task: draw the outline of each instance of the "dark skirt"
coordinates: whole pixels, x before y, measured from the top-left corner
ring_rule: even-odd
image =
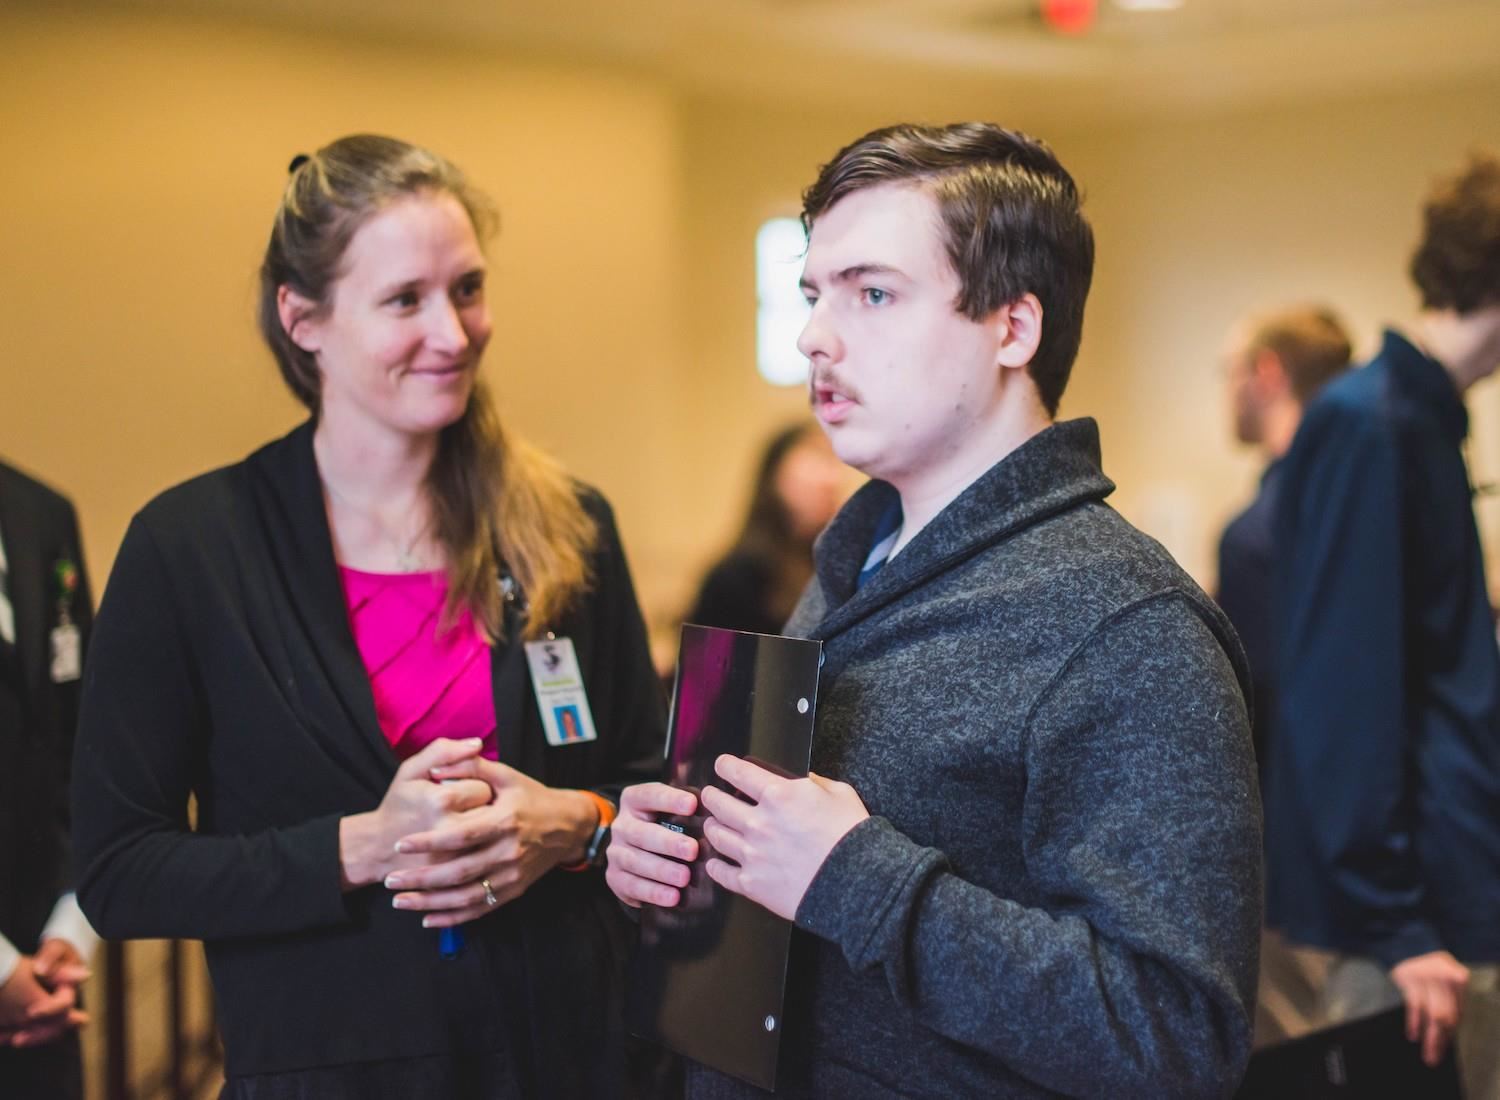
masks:
[[[427,1055],[382,1059],[280,1072],[229,1076],[219,1100],[529,1100],[528,1093],[538,1091],[513,1056],[513,1048],[521,1038],[508,1028],[496,1008],[495,990],[502,989],[507,976],[490,969],[441,967],[449,995],[444,1006],[449,1010],[444,1029],[451,1044],[450,1048]],[[358,1022],[329,1019],[327,1028],[358,1027]]]
[[[84,1100],[79,1034],[73,1031],[48,1044],[29,1048],[0,1048],[0,1096],[7,1100]]]
[[[343,1067],[327,1067],[294,1072],[236,1077],[227,1080],[219,1100],[522,1100],[509,1060],[502,1051],[470,1055],[455,1054],[362,1063]]]

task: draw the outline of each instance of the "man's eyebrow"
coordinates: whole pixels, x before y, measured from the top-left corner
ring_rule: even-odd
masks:
[[[904,278],[904,273],[894,266],[876,263],[866,263],[850,266],[832,274],[830,281],[834,283],[848,282],[872,275],[893,275]],[[808,290],[817,288],[817,283],[804,275],[800,281],[801,289]]]

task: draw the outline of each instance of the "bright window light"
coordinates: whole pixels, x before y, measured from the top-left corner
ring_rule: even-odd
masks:
[[[757,306],[757,363],[760,374],[771,383],[784,386],[803,385],[807,378],[807,362],[797,349],[796,340],[811,313],[799,287],[807,239],[797,218],[781,217],[764,222],[757,234],[756,243]]]

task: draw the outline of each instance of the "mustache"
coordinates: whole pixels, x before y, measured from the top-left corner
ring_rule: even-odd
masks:
[[[815,400],[817,390],[821,389],[834,391],[857,403],[860,399],[859,393],[844,380],[825,368],[821,369],[816,368],[809,374],[809,394],[810,400]]]

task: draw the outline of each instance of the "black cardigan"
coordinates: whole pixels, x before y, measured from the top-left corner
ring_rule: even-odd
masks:
[[[597,873],[550,872],[522,897],[467,927],[467,948],[456,961],[439,959],[436,932],[420,928],[420,914],[394,911],[382,886],[341,894],[337,822],[378,805],[399,764],[378,725],[368,680],[349,627],[312,448],[312,424],[305,424],[241,463],[197,478],[161,495],[133,518],[107,586],[87,667],[74,789],[79,901],[91,921],[108,938],[175,937],[205,939],[231,1076],[445,1053],[455,1040],[443,1017],[455,989],[465,989],[502,1017],[524,1094],[617,1091],[618,1081],[591,1072],[617,1060],[619,967],[629,929]],[[640,614],[609,506],[587,490],[582,499],[600,527],[594,591],[554,632],[573,639],[599,734],[597,742],[553,748],[544,737],[512,611],[504,643],[494,648],[493,674],[500,759],[551,786],[614,791],[659,774],[664,716]],[[189,795],[197,799],[196,825],[189,823]]]

